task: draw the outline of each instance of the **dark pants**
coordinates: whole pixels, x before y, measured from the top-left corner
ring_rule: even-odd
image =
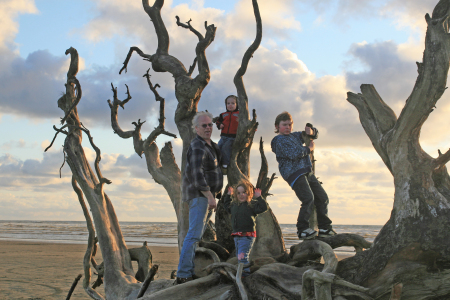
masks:
[[[318,225],[319,229],[330,229],[332,221],[327,216],[328,211],[327,206],[329,202],[327,194],[313,173],[312,172],[301,176],[296,180],[292,188],[302,203],[301,206],[297,221],[297,227],[299,235],[305,229],[309,228],[309,219],[312,213],[313,205],[315,205],[317,214]]]

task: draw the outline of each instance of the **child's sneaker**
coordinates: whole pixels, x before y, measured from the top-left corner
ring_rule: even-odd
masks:
[[[302,231],[302,232],[298,234],[300,240],[304,240],[311,239],[315,238],[317,235],[317,231],[314,230],[310,228],[308,228]]]
[[[332,228],[328,228],[330,229],[319,229],[319,233],[318,236],[321,237],[329,237],[337,234],[336,233]]]

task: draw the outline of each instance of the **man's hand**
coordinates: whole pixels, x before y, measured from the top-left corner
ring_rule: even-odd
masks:
[[[213,194],[209,191],[201,191],[205,198],[206,197],[208,201],[208,210],[214,209],[215,212],[217,207],[217,206],[215,198]]]
[[[310,151],[313,151],[315,148],[315,144],[313,140],[311,140],[309,146]]]
[[[313,129],[311,127],[307,127],[306,125],[305,129],[305,133],[308,135],[313,135],[314,133]]]
[[[209,210],[213,209],[215,213],[217,206],[217,204],[215,198],[211,196],[212,197],[208,197],[208,210]]]
[[[219,128],[220,128],[221,131],[224,127],[224,124],[222,124],[224,123],[220,124]]]

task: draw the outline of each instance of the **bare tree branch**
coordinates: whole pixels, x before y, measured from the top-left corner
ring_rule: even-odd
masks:
[[[66,298],[66,300],[69,300],[70,299],[73,292],[75,288],[82,276],[80,273],[75,279],[74,282],[73,282],[71,287]]]
[[[89,287],[91,276],[91,272],[90,263],[93,258],[94,248],[95,243],[96,245],[95,238],[95,231],[93,223],[88,210],[85,202],[83,196],[81,189],[78,186],[76,180],[74,176],[72,176],[72,186],[74,190],[77,195],[79,202],[82,208],[83,212],[85,218],[88,231],[88,245],[84,256],[83,263],[85,277],[83,281],[83,287],[85,290]]]
[[[450,148],[446,153],[442,155],[442,154],[439,149],[439,156],[434,162],[434,169],[435,169],[439,168],[443,166],[448,162],[450,161]]]
[[[68,132],[63,130],[64,128],[68,126],[68,124],[67,124],[65,125],[59,129],[54,125],[53,127],[56,132],[54,138],[53,137],[51,144],[43,151],[45,152],[52,147],[53,144],[57,136],[60,132],[66,134],[67,136]]]
[[[260,139],[260,145],[259,149],[261,157],[261,166],[260,171],[257,182],[256,187],[257,188],[261,188],[263,197],[266,198],[269,194],[270,196],[269,191],[273,181],[275,178],[275,173],[273,173],[270,179],[267,177],[268,173],[268,165],[264,150],[262,136]]]
[[[423,62],[419,69],[419,74],[412,92],[408,98],[395,127],[395,140],[413,138],[418,140],[421,127],[435,107],[436,103],[445,91],[448,73],[448,64],[450,52],[450,43],[448,35],[448,17],[450,13],[450,8],[445,1],[440,1],[441,4],[436,6],[431,19],[427,13],[425,17],[428,25],[425,43],[425,50],[423,56]]]
[[[183,23],[180,22],[180,18],[177,16],[176,15],[176,20],[177,20],[176,24],[181,27],[188,29],[196,35],[200,41],[203,39],[203,35],[198,32],[197,30],[192,27],[190,23],[193,20],[191,19],[185,23],[187,23],[187,25]]]
[[[122,101],[118,99],[117,94],[117,88],[114,87],[113,83],[111,83],[111,85],[113,93],[113,102],[110,101],[112,100],[107,100],[108,103],[111,111],[111,125],[114,131],[114,133],[118,134],[120,137],[125,139],[128,138],[132,137],[135,132],[135,130],[130,131],[126,131],[126,132],[122,130],[118,122],[118,106],[122,107],[122,109],[124,109],[124,105],[132,98],[130,94],[128,86],[126,84],[127,90],[127,98],[123,100]]]
[[[127,68],[128,64],[133,52],[137,52],[140,56],[149,61],[151,61],[152,55],[145,54],[144,52],[137,47],[133,46],[132,48],[131,46],[123,65],[123,66],[119,72],[120,75],[124,69],[126,74],[127,71]]]
[[[109,184],[113,183],[112,182],[106,178],[102,176],[102,175],[101,171],[99,167],[99,163],[101,160],[101,152],[99,148],[95,145],[93,141],[93,137],[91,135],[89,130],[81,123],[80,122],[81,127],[77,127],[75,128],[84,131],[87,135],[91,145],[96,153],[96,157],[94,165],[97,175],[99,182],[98,186],[96,187],[100,192],[103,188],[103,183]],[[75,126],[68,126],[72,128]]]
[[[347,101],[354,105],[358,111],[359,115],[360,121],[366,133],[369,137],[375,149],[380,156],[387,167],[391,173],[393,172],[391,163],[386,151],[385,146],[382,142],[383,135],[379,127],[379,123],[369,105],[367,100],[364,95],[360,94],[355,94],[351,92],[347,92]]]

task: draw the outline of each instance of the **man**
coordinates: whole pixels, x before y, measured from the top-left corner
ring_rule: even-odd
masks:
[[[198,112],[193,119],[193,128],[197,135],[192,141],[187,151],[185,169],[183,174],[182,191],[182,200],[187,202],[189,206],[189,229],[184,241],[180,256],[177,274],[177,283],[180,284],[192,280],[194,275],[194,265],[195,249],[203,234],[207,220],[208,210],[216,210],[216,203],[215,196],[221,191],[223,184],[223,175],[220,167],[222,158],[217,144],[210,140],[213,128],[212,115],[207,112]]]

